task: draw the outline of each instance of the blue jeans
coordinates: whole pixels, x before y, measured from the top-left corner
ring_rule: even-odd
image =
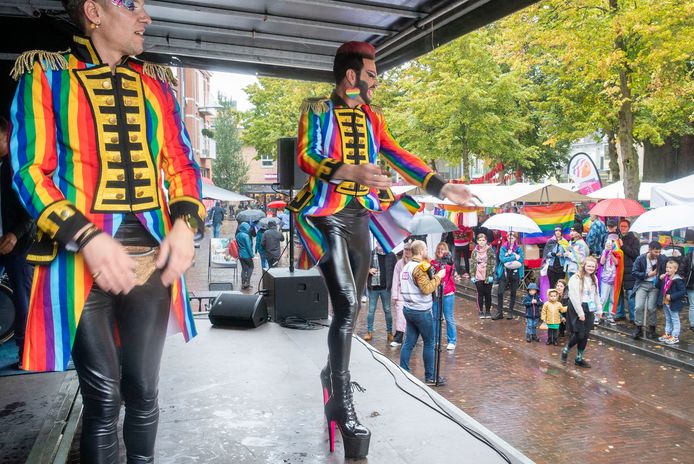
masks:
[[[627,293],[628,311],[629,309],[630,320],[633,322],[635,319],[635,295],[636,293],[633,288],[629,290],[625,290]]]
[[[403,307],[403,313],[407,322],[407,326],[405,340],[401,350],[400,361],[400,366],[405,370],[409,372],[409,363],[413,349],[420,335],[421,335],[424,343],[423,350],[423,356],[425,375],[425,381],[434,380],[434,347],[435,349],[433,316],[432,311],[418,311]]]
[[[625,317],[624,306],[624,300],[626,289],[622,288],[622,290],[619,297],[616,309],[616,318],[620,318]]]
[[[687,292],[688,292],[689,306],[689,323],[690,327],[694,328],[694,289],[688,289]]]
[[[679,312],[675,312],[670,310],[670,305],[665,304],[667,305],[663,305],[665,316],[666,321],[665,326],[665,333],[671,335],[676,338],[679,338],[680,332],[680,317]]]
[[[263,269],[267,269],[269,266],[267,258],[264,252],[260,252],[260,250],[258,253],[260,258],[261,268]]]
[[[221,226],[221,223],[213,223],[213,238],[219,238]]]
[[[526,336],[530,336],[531,335],[536,336],[536,331],[539,319],[530,318],[526,318]]]
[[[443,296],[443,312],[446,323],[446,329],[447,343],[455,345],[457,340],[456,333],[456,328],[453,311],[454,311],[454,304],[455,294]],[[434,327],[438,329],[439,313],[438,302],[438,298],[434,296],[433,309]],[[435,341],[439,340],[438,330],[435,329]]]
[[[367,321],[367,332],[373,332],[373,326],[375,313],[379,298],[381,299],[382,305],[385,315],[386,325],[388,334],[392,333],[391,296],[391,291],[387,289],[368,289],[369,303],[369,307]]]

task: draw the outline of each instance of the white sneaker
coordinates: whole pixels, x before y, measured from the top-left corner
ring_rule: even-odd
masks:
[[[363,303],[367,303],[368,301],[368,297],[366,296],[362,296],[361,301]]]
[[[455,350],[456,346],[455,344],[449,343],[448,342],[446,349],[449,351]]]

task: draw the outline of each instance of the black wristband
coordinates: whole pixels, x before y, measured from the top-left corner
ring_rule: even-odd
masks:
[[[82,250],[91,240],[103,232],[96,227],[97,226],[92,226],[86,231],[82,234],[80,236],[76,241],[79,250]]]

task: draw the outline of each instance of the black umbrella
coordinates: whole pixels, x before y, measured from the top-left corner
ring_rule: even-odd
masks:
[[[244,210],[240,212],[236,215],[236,219],[239,223],[243,222],[247,222],[251,223],[259,220],[266,217],[266,213],[259,209],[252,209],[250,210]]]
[[[273,220],[276,226],[279,222],[278,218],[272,217],[264,217],[257,222],[257,226],[263,229],[268,229],[269,227],[269,222]]]
[[[426,235],[434,233],[444,233],[458,230],[458,227],[452,222],[445,217],[430,215],[420,215],[413,218],[408,228],[412,235]]]

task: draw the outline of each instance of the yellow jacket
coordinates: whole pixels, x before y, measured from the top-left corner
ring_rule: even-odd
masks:
[[[541,320],[548,324],[561,324],[561,313],[566,312],[566,308],[559,301],[553,302],[548,301],[544,303],[541,313]]]

